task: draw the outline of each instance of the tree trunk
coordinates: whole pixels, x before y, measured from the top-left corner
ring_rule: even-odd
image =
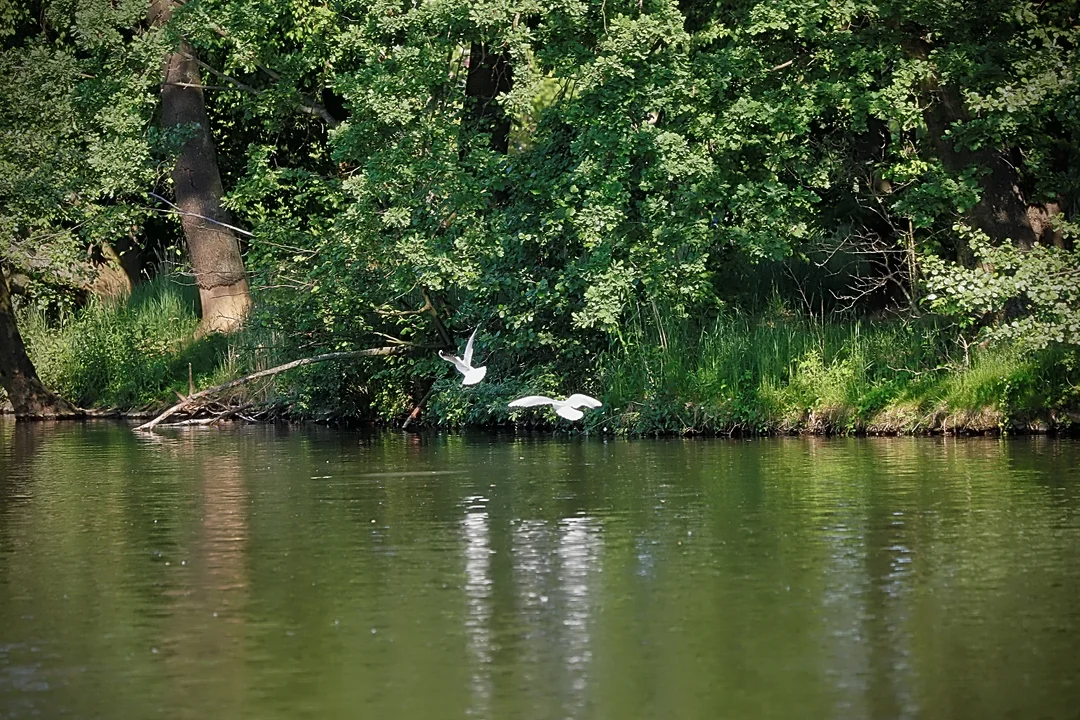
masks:
[[[166,128],[185,126],[195,131],[183,147],[172,173],[176,203],[180,209],[182,225],[202,307],[201,332],[230,332],[239,327],[251,307],[251,297],[237,237],[231,230],[217,223],[231,224],[227,213],[221,206],[222,184],[210,132],[198,63],[194,50],[186,40],[181,40],[178,50],[167,56],[165,62],[165,78],[162,90],[162,125]],[[157,26],[163,25],[171,16],[172,6],[171,0],[153,0],[150,7],[150,21]]]
[[[958,146],[945,134],[954,123],[966,120],[969,116],[961,94],[955,86],[941,84],[933,76],[924,83],[923,89],[929,100],[923,114],[934,151],[948,171],[959,173],[974,165],[983,171],[980,181],[981,195],[979,202],[967,212],[972,225],[986,233],[994,244],[1011,242],[1028,249],[1045,233],[1038,221],[1039,215],[1047,217],[1045,224],[1049,226],[1049,217],[1057,211],[1056,207],[1028,203],[1016,168],[1020,161],[1011,148],[996,148],[988,147],[972,150]],[[925,61],[930,59],[931,46],[923,39],[909,39],[907,49],[911,55]],[[967,262],[971,259],[960,257],[960,261]]]
[[[82,413],[46,388],[41,382],[26,352],[24,343],[17,327],[7,276],[0,266],[0,385],[4,388],[13,407],[17,418],[38,419],[77,417]]]
[[[951,88],[935,88],[934,100],[923,114],[936,152],[948,170],[958,173],[974,165],[984,170],[980,182],[982,192],[980,200],[968,213],[971,223],[989,236],[994,243],[1014,242],[1023,247],[1030,247],[1039,238],[1029,216],[1029,205],[1020,186],[1020,179],[1016,169],[1017,158],[1011,158],[1008,149],[983,148],[978,150],[959,148],[945,134],[952,124],[966,118],[967,114],[958,92]]]
[[[487,44],[475,42],[471,45],[465,91],[465,114],[463,118],[463,134],[462,153],[466,150],[468,137],[474,133],[489,133],[491,150],[504,154],[508,151],[511,120],[497,100],[498,95],[511,91],[513,83],[509,53],[505,51],[494,52]]]

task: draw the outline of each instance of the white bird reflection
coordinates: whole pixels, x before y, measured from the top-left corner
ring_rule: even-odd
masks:
[[[912,550],[901,542],[879,549],[873,545],[890,535],[901,535],[902,522],[895,521],[885,532],[850,526],[840,521],[826,530],[825,538],[830,549],[826,572],[829,582],[823,597],[823,616],[829,660],[825,671],[836,695],[835,712],[837,718],[883,716],[901,719],[917,717],[921,714],[915,689],[919,681],[912,663],[910,639],[912,574],[910,565]]]
[[[599,575],[601,543],[596,522],[592,517],[576,517],[563,520],[561,524],[558,554],[561,563],[560,582],[564,607],[563,626],[566,634],[560,644],[564,649],[564,664],[569,677],[569,692],[565,702],[565,717],[578,717],[585,709],[589,667],[592,657],[590,628],[592,616],[592,581]]]
[[[593,656],[592,643],[595,586],[601,568],[602,542],[599,523],[595,518],[580,516],[563,519],[554,527],[541,521],[523,521],[516,526],[513,537],[515,582],[520,612],[519,621],[526,629],[520,646],[524,655],[521,664],[525,669],[524,688],[559,688],[559,698],[538,698],[533,707],[542,707],[554,701],[561,705],[560,717],[572,718],[585,716],[588,705],[589,670]]]
[[[483,717],[489,717],[492,692],[491,664],[493,657],[491,619],[492,614],[491,591],[492,587],[489,518],[486,508],[487,499],[479,496],[466,498],[468,509],[462,523],[462,533],[465,544],[465,593],[468,606],[465,622],[466,645],[472,671],[470,682],[473,699],[468,714]]]
[[[500,595],[516,597],[516,618],[509,625],[516,636],[508,645],[501,645],[493,627],[495,582],[500,582],[492,570],[492,531],[487,499],[478,495],[466,498],[466,510],[460,526],[464,555],[466,615],[464,621],[465,644],[469,664],[470,702],[468,715],[478,717],[493,717],[498,680],[502,678],[513,685],[506,690],[515,693],[538,693],[529,703],[536,717],[580,718],[588,714],[596,603],[603,550],[600,521],[588,516],[569,517],[554,523],[537,520],[525,520],[512,524],[513,589]],[[513,678],[505,673],[495,674],[495,655],[511,649],[520,654],[512,665],[524,675]]]

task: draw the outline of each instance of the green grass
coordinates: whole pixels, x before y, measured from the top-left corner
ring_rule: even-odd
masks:
[[[588,413],[580,428],[628,433],[917,432],[948,430],[988,431],[1075,425],[1080,417],[1080,357],[1075,349],[1024,355],[1008,347],[977,349],[965,356],[950,328],[930,320],[823,322],[791,312],[776,302],[769,311],[753,315],[727,310],[706,323],[633,324],[587,368],[528,364],[492,370],[484,383],[467,389],[435,354],[311,366],[237,391],[238,399],[274,404],[296,419],[371,419],[399,423],[434,379],[436,383],[421,422],[455,427],[520,423],[541,427],[566,427],[545,409],[511,413],[505,404],[518,394],[588,392],[601,397],[604,409]],[[44,382],[83,408],[158,409],[175,401],[175,391],[187,393],[189,362],[197,390],[295,358],[296,350],[256,314],[247,330],[233,337],[198,338],[195,289],[170,276],[140,286],[125,302],[94,301],[74,314],[50,323],[41,312],[24,311],[19,321],[32,358]]]
[[[968,365],[955,359],[955,342],[947,330],[930,321],[847,322],[823,323],[786,312],[755,317],[729,312],[693,334],[685,326],[660,332],[638,328],[631,341],[607,351],[600,367],[607,408],[593,423],[631,433],[744,432],[916,432],[948,429],[979,431],[1019,429],[1034,423],[1060,426],[1074,422],[1080,407],[1078,357],[1064,352],[1024,356],[1009,348],[986,348],[974,352]]]
[[[189,362],[197,387],[204,387],[221,374],[226,342],[222,337],[196,338],[197,317],[196,312],[197,294],[194,289],[169,276],[161,276],[136,288],[130,297],[121,301],[94,300],[73,314],[51,321],[41,311],[29,310],[19,316],[20,328],[30,356],[44,383],[81,407],[131,409],[161,405],[175,400],[174,390],[187,393]]]

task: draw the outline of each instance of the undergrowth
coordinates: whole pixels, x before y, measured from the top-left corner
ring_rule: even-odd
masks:
[[[459,376],[433,353],[317,364],[238,389],[231,400],[273,406],[294,419],[339,420],[362,419],[399,424],[424,396],[427,401],[417,423],[453,427],[506,425],[644,434],[816,432],[829,433],[959,431],[987,431],[1075,425],[1080,417],[1080,359],[1076,351],[1059,348],[1024,354],[1007,346],[961,349],[951,328],[929,319],[821,321],[776,306],[755,316],[728,310],[704,323],[630,326],[588,366],[560,367],[557,362],[511,364],[489,338],[478,338],[478,358],[489,366],[488,378],[477,386],[462,387]],[[188,364],[196,390],[301,356],[255,315],[247,330],[233,337],[197,337],[196,292],[175,278],[166,276],[141,286],[124,302],[95,301],[73,314],[49,321],[43,313],[25,310],[19,320],[31,357],[46,384],[86,408],[157,409],[175,403],[176,393],[188,393]],[[506,402],[525,394],[565,395],[583,391],[601,399],[605,405],[572,427],[546,407],[511,411]]]
[[[664,342],[657,342],[658,334],[639,329],[633,342],[608,351],[600,368],[607,406],[599,422],[632,433],[765,432],[913,432],[943,430],[990,431],[1073,424],[1080,415],[1080,360],[1075,353],[1060,349],[1025,355],[1007,346],[981,348],[958,357],[951,329],[928,319],[911,320],[824,322],[779,312],[753,317],[729,312],[694,334],[683,328],[663,332]]]
[[[222,362],[227,343],[221,336],[197,338],[196,290],[169,276],[161,276],[137,287],[128,299],[117,300],[92,299],[87,306],[53,319],[39,309],[27,308],[18,320],[28,353],[44,383],[69,400],[84,408],[116,408],[124,410],[158,406],[176,401],[175,392],[189,392],[189,363],[195,387],[205,387],[223,375]]]

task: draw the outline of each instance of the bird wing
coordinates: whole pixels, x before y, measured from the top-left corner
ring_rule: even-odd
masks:
[[[572,421],[580,420],[584,415],[583,411],[567,406],[557,407],[555,411],[559,416]]]
[[[569,396],[565,402],[571,407],[581,407],[598,408],[602,406],[601,402],[587,395],[575,393]]]
[[[438,352],[439,357],[448,362],[451,362],[456,368],[460,372],[464,375],[468,373],[471,369],[471,367],[462,362],[460,358],[448,354],[442,351]]]
[[[462,359],[465,364],[469,366],[472,366],[473,348],[473,342],[479,328],[477,327],[469,337]]]
[[[531,407],[541,405],[554,405],[557,401],[545,396],[524,396],[526,397],[519,398],[509,403],[508,407]]]
[[[463,385],[471,385],[476,384],[483,380],[486,374],[486,366],[479,366],[481,367],[470,368],[463,379]]]

